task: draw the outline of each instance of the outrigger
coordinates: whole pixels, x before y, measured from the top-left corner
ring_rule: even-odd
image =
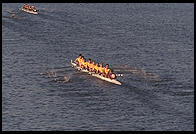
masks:
[[[91,72],[85,69],[83,69],[76,64],[77,63],[72,62],[72,59],[71,62],[72,67],[73,67],[78,70],[82,72],[88,73],[90,75],[98,78],[106,81],[114,84],[121,85],[122,85],[121,82],[120,82],[115,79],[113,79],[107,78],[93,72]]]

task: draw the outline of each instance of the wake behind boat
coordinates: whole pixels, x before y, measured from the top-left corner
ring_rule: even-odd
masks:
[[[78,70],[82,72],[88,73],[90,75],[98,78],[106,81],[114,84],[121,85],[122,85],[121,82],[120,82],[115,79],[113,79],[107,78],[93,72],[91,72],[86,69],[84,69],[78,66],[76,63],[72,62],[72,59],[71,62],[72,67],[73,67]]]

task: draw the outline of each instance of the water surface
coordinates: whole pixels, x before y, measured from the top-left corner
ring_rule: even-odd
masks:
[[[3,3],[2,6],[2,102],[2,131],[13,130],[133,130],[194,130],[194,57],[194,4],[136,4],[132,3],[128,4],[114,4],[110,3],[106,4],[75,4],[35,3],[34,5],[40,10],[38,15],[34,15],[18,10],[23,4],[21,3]],[[70,66],[70,60],[76,58],[81,52],[85,57],[113,65],[120,65],[135,66],[159,75],[161,80],[159,81],[149,81],[135,76],[130,73],[126,73],[118,79],[124,84],[121,86],[114,85],[82,73],[77,72]],[[59,75],[66,75],[71,79],[66,83],[56,83],[53,78],[42,77],[39,73],[44,71],[48,67],[58,67],[64,66],[63,72],[57,73]],[[15,18],[10,16],[7,11],[13,11]]]

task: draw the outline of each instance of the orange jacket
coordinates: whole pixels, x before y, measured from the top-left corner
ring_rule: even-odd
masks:
[[[95,65],[91,63],[90,65],[89,63],[89,68],[94,69]]]
[[[76,59],[75,61],[79,62],[80,58],[79,57],[77,58]]]
[[[104,73],[104,68],[102,67],[98,67],[99,72]]]
[[[104,68],[104,72],[107,74],[109,74],[110,70],[109,68]]]
[[[87,62],[87,66],[90,68],[91,67],[89,67],[91,63]]]
[[[97,72],[99,67],[97,65],[96,64],[94,68]]]
[[[87,62],[84,62],[83,64],[86,69],[87,67]]]

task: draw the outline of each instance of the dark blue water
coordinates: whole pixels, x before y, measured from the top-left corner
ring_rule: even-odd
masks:
[[[33,4],[39,9],[39,15],[28,14],[18,9],[24,4],[20,3],[9,4],[3,3],[2,8],[2,98],[2,126],[3,131],[12,130],[134,130],[194,130],[194,18],[194,4],[188,4],[123,4],[60,4],[50,3],[52,4],[38,3]],[[122,82],[122,86],[115,85],[76,71],[70,66],[70,60],[76,58],[80,52],[86,57],[115,66],[116,65],[136,66],[138,68],[142,68],[149,72],[159,75],[160,81],[153,81],[138,77],[128,72],[124,72],[124,76],[117,79]],[[50,78],[40,75],[40,72],[44,72],[46,68],[55,68],[58,67],[66,67],[56,74],[61,76],[65,75],[68,79],[67,83],[55,82],[54,78]],[[7,12],[12,10],[12,14]]]

